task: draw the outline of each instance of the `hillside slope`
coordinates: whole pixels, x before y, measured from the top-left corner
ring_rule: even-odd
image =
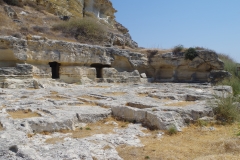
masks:
[[[110,46],[115,45],[124,47],[128,46],[132,48],[137,48],[137,43],[132,40],[127,28],[126,28],[119,23],[115,21],[115,16],[114,14],[116,11],[109,0],[73,0],[69,1],[39,0],[27,0],[19,1],[15,0],[11,1],[1,0],[0,3],[0,35],[11,35],[20,38],[25,38],[31,35],[40,35],[52,39],[63,40],[73,42],[79,41],[76,34],[80,34],[78,33],[77,29],[74,34],[69,35],[64,33],[64,29],[62,30],[54,30],[53,28],[54,26],[63,24],[72,27],[69,29],[73,30],[78,27],[75,23],[84,23],[84,29],[89,27],[89,26],[97,28],[101,27],[104,28],[104,41],[99,41],[95,39],[88,41],[80,41],[82,43],[105,45]],[[84,19],[92,22],[85,25]],[[94,31],[90,31],[90,34],[95,34]],[[85,34],[80,35],[85,37]]]

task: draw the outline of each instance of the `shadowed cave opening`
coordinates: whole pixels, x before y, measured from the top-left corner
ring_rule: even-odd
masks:
[[[108,68],[112,66],[108,65],[105,65],[98,63],[93,63],[95,64],[91,64],[91,68],[92,67],[96,68],[96,74],[97,78],[102,78],[103,77],[102,74],[102,68]]]
[[[61,64],[57,62],[49,62],[50,68],[51,66],[52,75],[52,79],[58,79],[59,77],[59,69]]]

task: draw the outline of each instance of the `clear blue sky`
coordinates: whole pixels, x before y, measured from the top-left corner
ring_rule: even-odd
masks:
[[[132,37],[140,46],[148,48],[159,48],[168,49],[180,44],[184,45],[186,47],[193,47],[197,46],[204,47],[214,50],[219,53],[223,53],[228,55],[238,62],[240,62],[240,0],[111,0],[115,9],[119,12],[116,13],[116,20],[128,28]]]

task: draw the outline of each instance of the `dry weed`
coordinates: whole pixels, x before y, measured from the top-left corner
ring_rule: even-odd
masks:
[[[193,105],[197,102],[187,101],[178,101],[180,102],[169,103],[164,106],[168,106],[179,107],[185,107],[186,106]]]
[[[222,126],[215,126],[215,130],[212,131],[208,130],[201,130],[200,128],[193,125],[187,128],[175,135],[171,136],[165,135],[161,138],[156,138],[156,131],[148,131],[148,133],[151,133],[151,136],[145,137],[140,138],[145,147],[143,147],[119,146],[117,149],[120,156],[124,159],[144,160],[147,155],[152,160],[166,159],[171,160],[179,159],[183,160],[188,159],[215,159],[236,159],[236,157],[240,157],[240,139],[235,137],[233,132],[237,126],[235,123],[234,125]]]
[[[22,119],[36,117],[40,117],[41,115],[35,112],[33,112],[30,110],[18,110],[16,111],[7,111],[8,114],[14,119]]]

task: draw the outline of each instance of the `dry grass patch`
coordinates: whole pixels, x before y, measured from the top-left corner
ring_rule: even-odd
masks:
[[[215,159],[235,159],[240,157],[240,138],[236,137],[234,131],[238,127],[235,123],[234,125],[224,126],[215,126],[216,130],[212,131],[205,131],[199,127],[193,125],[187,128],[175,135],[170,136],[166,135],[159,139],[156,135],[157,131],[148,131],[152,135],[148,137],[140,137],[141,141],[146,146],[137,148],[128,146],[119,146],[117,149],[120,156],[124,159],[144,160],[148,156],[152,160],[172,160],[179,159],[183,160],[188,159]]]
[[[105,119],[97,122],[95,123],[91,123],[84,127],[79,128],[73,131],[71,130],[62,130],[58,132],[66,134],[69,133],[71,133],[71,137],[74,138],[81,138],[88,137],[92,136],[96,134],[109,134],[114,132],[114,128],[119,127],[121,127],[122,128],[127,126],[129,122],[119,121],[111,117],[109,117]],[[56,138],[50,138],[46,140],[46,143],[56,143],[63,140],[62,138],[58,138],[54,137]],[[40,134],[48,135],[52,133],[46,132],[44,132]],[[115,125],[116,123],[117,125],[117,126]]]
[[[55,137],[51,138],[47,139],[46,138],[45,143],[50,144],[55,144],[61,142],[65,141],[64,140],[64,137],[58,138],[60,137]]]
[[[183,107],[196,104],[196,102],[188,101],[180,101],[178,102],[171,103],[164,105],[166,106],[179,107]]]
[[[18,110],[16,111],[7,111],[8,114],[14,119],[22,119],[36,117],[41,117],[41,115],[36,112],[32,112],[31,110]]]
[[[126,92],[109,92],[104,94],[106,96],[122,96],[126,94]]]

